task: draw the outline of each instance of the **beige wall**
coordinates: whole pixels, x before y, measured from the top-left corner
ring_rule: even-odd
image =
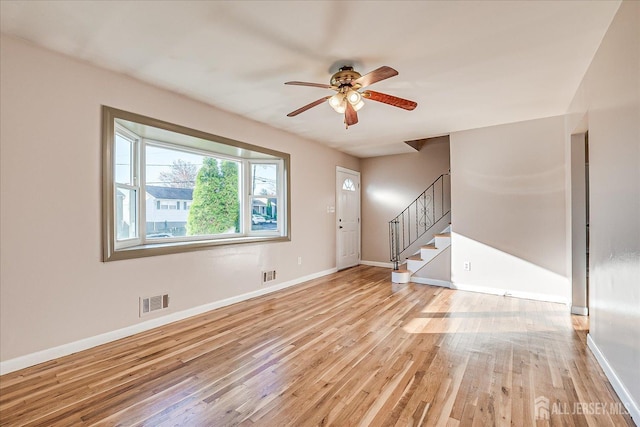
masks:
[[[359,160],[326,147],[219,110],[176,94],[153,87],[122,75],[103,70],[2,36],[1,64],[1,253],[0,360],[6,360],[134,325],[153,317],[138,318],[138,297],[168,292],[171,298],[170,314],[262,289],[259,271],[272,268],[278,271],[277,284],[335,269],[335,214],[327,212],[327,206],[335,206],[335,176],[336,164],[359,171]],[[292,242],[238,245],[196,252],[105,263],[101,263],[100,184],[100,108],[103,104],[291,154]]]
[[[567,275],[566,254],[564,117],[554,117],[466,131],[451,134],[452,240],[452,282],[458,287],[524,296],[531,296],[554,301],[569,301],[570,289]],[[463,267],[465,261],[471,262],[471,271],[465,271]]]
[[[571,106],[568,118],[567,133],[583,131],[581,122],[584,116],[588,116],[589,146],[590,220],[590,272],[589,285],[590,340],[614,387],[627,407],[635,407],[634,420],[640,419],[640,2],[624,1],[620,7],[590,66]]]
[[[389,237],[388,222],[399,214],[435,180],[442,174],[448,172],[449,166],[449,141],[448,136],[430,139],[419,152],[389,156],[361,159],[362,186],[362,260],[366,262],[389,263],[390,258],[389,249]]]

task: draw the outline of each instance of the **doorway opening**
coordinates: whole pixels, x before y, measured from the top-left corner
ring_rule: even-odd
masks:
[[[589,299],[588,295],[589,291],[589,155],[588,132],[571,135],[571,238],[572,288],[572,302],[571,313],[581,315],[588,315]]]

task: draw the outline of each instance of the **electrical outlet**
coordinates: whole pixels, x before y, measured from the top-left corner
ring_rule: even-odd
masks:
[[[300,255],[298,258],[298,265],[301,265],[302,263],[302,258]]]
[[[470,261],[465,261],[464,264],[464,270],[467,271],[471,271],[471,265]]]

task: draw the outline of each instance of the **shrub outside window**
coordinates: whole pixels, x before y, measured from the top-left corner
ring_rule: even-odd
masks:
[[[103,107],[103,260],[108,261],[205,249],[216,245],[268,241],[289,240],[289,154],[279,152],[108,107]]]

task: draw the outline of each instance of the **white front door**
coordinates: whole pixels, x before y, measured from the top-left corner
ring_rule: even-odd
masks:
[[[337,241],[337,269],[339,270],[358,265],[360,260],[360,173],[337,166],[336,175],[336,196],[337,200],[336,213]]]

